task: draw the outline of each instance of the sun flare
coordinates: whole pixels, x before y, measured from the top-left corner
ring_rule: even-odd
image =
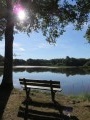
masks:
[[[21,4],[15,4],[13,8],[13,11],[14,13],[20,21],[23,21],[24,20],[26,16],[25,9]]]
[[[17,15],[20,20],[24,20],[25,18],[25,11],[21,10],[17,13]]]

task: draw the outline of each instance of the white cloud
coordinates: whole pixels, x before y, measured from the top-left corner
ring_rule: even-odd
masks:
[[[24,52],[26,50],[23,48],[19,48],[20,51]]]
[[[41,49],[48,49],[52,47],[54,47],[54,45],[47,43],[41,42],[43,43],[33,44],[31,45],[29,49],[31,51],[35,51]]]
[[[18,43],[14,43],[13,46],[15,52],[24,52],[25,50],[22,46],[22,45]]]
[[[14,43],[13,46],[13,52],[17,54],[17,53],[20,54],[21,52],[25,52],[25,50],[22,46],[22,45],[18,43]],[[0,54],[4,56],[4,53],[5,45],[3,41],[0,41]]]
[[[71,47],[72,46],[65,44],[63,44],[63,43],[59,45],[60,48],[68,50],[69,49],[70,51]]]
[[[48,44],[42,43],[38,45],[37,48],[44,49],[51,47],[50,44]]]

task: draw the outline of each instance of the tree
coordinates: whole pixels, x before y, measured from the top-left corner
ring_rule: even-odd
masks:
[[[1,54],[0,57],[0,66],[3,66],[4,58]]]
[[[69,23],[73,23],[74,24],[76,29],[78,30],[81,29],[85,22],[87,23],[89,19],[89,17],[90,5],[89,0],[63,0],[63,2],[60,0],[1,0],[0,3],[0,33],[1,39],[5,34],[5,54],[4,71],[2,83],[2,86],[8,86],[13,87],[12,70],[13,52],[13,35],[15,31],[13,30],[17,30],[23,32],[27,32],[27,34],[31,33],[32,31],[36,31],[37,33],[40,29],[45,37],[46,35],[46,40],[51,43],[55,43],[57,38],[65,32],[65,26],[69,24]],[[27,17],[25,17],[25,21],[23,20],[22,22],[18,19],[17,14],[19,9],[24,9],[27,15]],[[90,31],[89,26],[86,32],[86,37],[89,38],[90,36]]]

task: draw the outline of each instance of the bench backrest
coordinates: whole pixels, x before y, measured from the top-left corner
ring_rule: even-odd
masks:
[[[25,85],[25,86],[29,85],[32,86],[36,86],[47,87],[56,88],[60,88],[60,81],[56,81],[48,80],[50,81],[46,80],[36,80],[28,79],[22,78],[24,79],[19,79],[21,85]]]

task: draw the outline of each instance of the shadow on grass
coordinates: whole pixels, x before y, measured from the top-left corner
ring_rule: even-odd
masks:
[[[59,102],[53,101],[55,102],[46,103],[34,101],[28,101],[24,100],[26,101],[22,102],[22,104],[19,109],[18,116],[19,117],[23,118],[25,120],[79,120],[77,117],[73,116],[70,115],[70,114],[73,110],[73,108],[71,107],[63,106],[58,103]],[[36,108],[39,107],[38,109]],[[47,110],[44,110],[45,109]]]
[[[2,120],[3,114],[6,106],[11,93],[12,89],[8,89],[2,88],[0,85],[0,120]]]

